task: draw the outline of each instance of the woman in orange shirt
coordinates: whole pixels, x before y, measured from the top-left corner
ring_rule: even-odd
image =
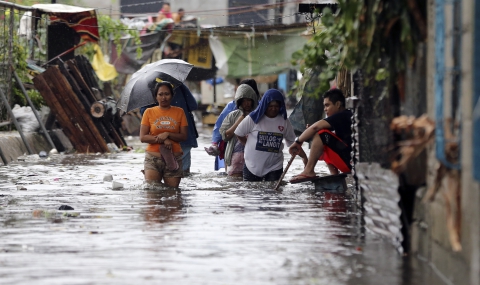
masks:
[[[179,142],[187,140],[188,125],[186,117],[182,108],[171,106],[171,102],[174,96],[173,85],[165,80],[156,84],[153,95],[155,102],[158,102],[158,106],[147,109],[143,116],[140,129],[140,140],[144,143],[148,143],[146,150],[144,163],[145,179],[148,183],[155,182],[164,182],[167,186],[174,187],[178,187],[183,176],[182,163],[181,157],[183,153]]]

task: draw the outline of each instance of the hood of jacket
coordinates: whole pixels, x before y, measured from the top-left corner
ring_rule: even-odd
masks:
[[[280,104],[279,116],[280,114],[286,121],[287,117],[287,113],[284,99],[283,94],[279,91],[275,89],[268,89],[263,96],[259,103],[259,104],[258,108],[257,108],[248,115],[251,117],[255,124],[258,124],[259,120],[263,117],[265,112],[272,101],[278,101]]]
[[[257,107],[258,103],[257,99],[257,95],[251,86],[250,86],[246,84],[241,84],[237,89],[235,95],[235,102],[238,109],[241,109],[241,99],[249,99],[253,100],[253,104],[252,109],[253,110]]]

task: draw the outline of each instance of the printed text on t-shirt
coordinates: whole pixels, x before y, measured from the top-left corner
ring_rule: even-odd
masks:
[[[179,123],[172,118],[167,116],[163,116],[158,118],[157,118],[154,123],[155,127],[158,129],[176,129],[176,127],[178,124]]]
[[[282,142],[283,138],[283,134],[279,133],[269,132],[258,132],[256,148],[257,151],[272,152],[278,153],[280,149]]]

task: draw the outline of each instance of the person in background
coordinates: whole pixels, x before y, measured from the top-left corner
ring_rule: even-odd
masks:
[[[213,129],[212,136],[212,143],[210,147],[205,147],[205,149],[208,154],[216,157],[215,162],[215,170],[219,170],[224,162],[218,157],[219,151],[219,146],[222,141],[222,137],[219,131],[223,121],[229,113],[233,111],[237,108],[235,100],[233,100],[227,104],[217,119]],[[254,90],[257,95],[257,102],[260,97],[256,81],[253,79],[245,79],[240,82],[240,84],[246,84],[250,86]]]
[[[309,127],[296,139],[294,144],[290,146],[289,153],[295,153],[300,149],[303,142],[312,139],[310,152],[308,162],[302,172],[291,179],[289,183],[297,183],[311,181],[317,179],[314,169],[318,160],[324,160],[328,167],[331,175],[337,175],[340,171],[344,173],[349,173],[352,168],[350,161],[351,145],[352,141],[351,136],[351,122],[352,112],[345,108],[345,98],[341,89],[331,89],[323,94],[324,102],[324,110],[327,117],[318,121]]]
[[[238,177],[243,177],[244,157],[244,145],[238,141],[234,133],[238,126],[248,114],[256,108],[257,104],[257,96],[253,88],[246,84],[242,84],[236,89],[235,99],[236,105],[238,109],[229,113],[224,120],[220,128],[220,133],[224,141],[229,143],[226,146],[224,159],[227,166],[227,172],[229,176]]]
[[[175,24],[179,24],[182,21],[185,14],[185,10],[183,8],[180,8],[179,10],[178,8],[178,12],[173,14],[172,19],[173,19]]]
[[[184,175],[188,175],[190,173],[191,161],[191,148],[198,148],[197,136],[197,132],[192,112],[198,109],[198,104],[194,97],[188,88],[183,84],[177,88],[172,100],[171,105],[182,108],[187,118],[188,126],[187,139],[180,143],[183,153],[182,160]],[[150,105],[141,108],[140,111],[142,117],[146,109],[156,106],[157,105]]]
[[[172,19],[172,15],[170,5],[170,3],[166,2],[164,2],[164,3],[161,10],[158,12],[158,16],[157,17],[156,22],[160,22],[162,20],[167,18]]]
[[[287,116],[284,97],[280,91],[275,89],[270,89],[264,95],[260,101],[259,106],[244,119],[238,126],[234,132],[240,142],[245,145],[244,152],[244,156],[245,162],[243,170],[243,181],[275,181],[279,180],[283,172],[283,164],[284,160],[283,151],[284,146],[283,141],[284,139],[289,147],[295,140],[295,134],[292,126]],[[307,156],[301,147],[296,153],[301,156],[305,165],[307,161]]]
[[[148,143],[145,154],[144,168],[145,180],[149,183],[155,182],[160,183],[163,181],[167,186],[174,187],[178,187],[183,176],[182,163],[181,157],[183,153],[179,142],[187,140],[188,125],[186,117],[182,108],[171,106],[171,102],[174,95],[173,85],[166,81],[157,83],[152,94],[157,106],[146,109],[141,121],[140,134],[140,139],[142,143]]]
[[[192,111],[198,110],[198,104],[195,98],[187,87],[183,84],[178,87],[172,101],[172,106],[176,106],[182,108],[186,114],[188,125],[188,135],[186,140],[181,142],[181,146],[183,153],[182,159],[184,175],[190,174],[191,160],[191,149],[198,147],[197,139],[198,135]]]

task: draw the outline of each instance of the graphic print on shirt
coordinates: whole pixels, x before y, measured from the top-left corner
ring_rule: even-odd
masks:
[[[279,153],[283,138],[283,134],[281,133],[269,132],[258,132],[257,139],[256,150],[258,151],[269,152]]]
[[[176,129],[176,127],[178,124],[179,123],[172,118],[168,116],[161,116],[155,120],[154,125],[156,129],[165,129],[163,130],[172,129]]]

